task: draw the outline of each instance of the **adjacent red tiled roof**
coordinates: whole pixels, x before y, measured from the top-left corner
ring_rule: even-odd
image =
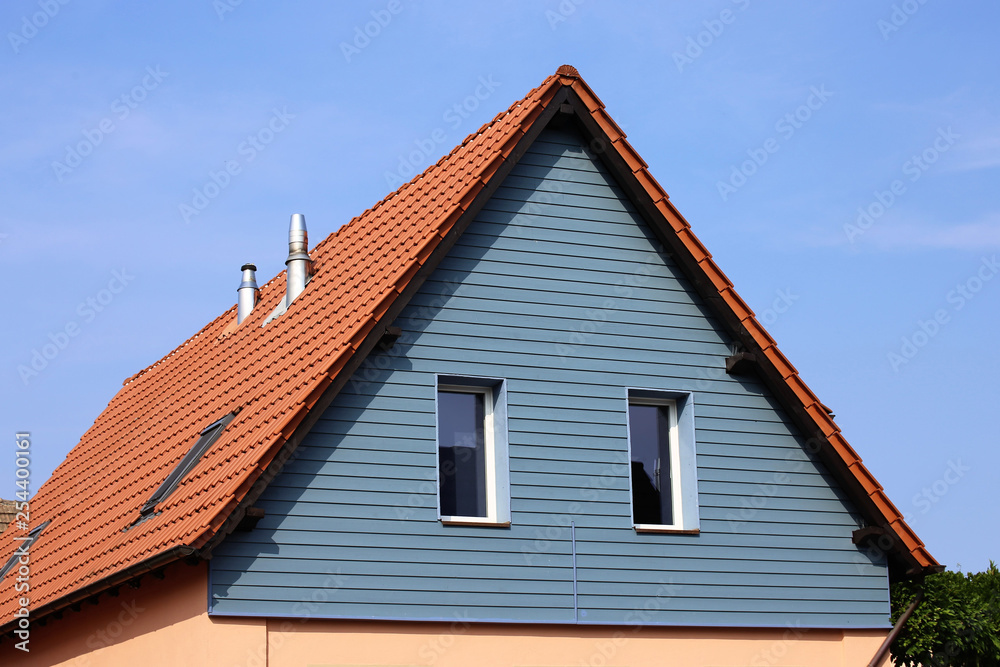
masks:
[[[235,305],[157,363],[131,377],[31,501],[32,517],[52,521],[31,549],[32,608],[53,610],[83,591],[94,592],[120,574],[182,547],[203,548],[218,532],[272,460],[377,327],[405,290],[420,280],[434,252],[475,202],[523,147],[537,120],[554,103],[567,104],[596,122],[609,144],[696,263],[701,283],[709,282],[728,309],[758,344],[762,364],[773,366],[843,461],[849,487],[862,490],[878,514],[868,520],[893,530],[912,566],[927,568],[937,565],[853,451],[812,392],[804,384],[701,245],[594,94],[573,68],[566,66],[470,136],[444,158],[311,249],[314,277],[286,313],[262,328],[261,324],[285,296],[284,273],[261,287],[261,302],[238,328]],[[140,508],[209,424],[236,410],[238,414],[192,472],[158,508],[162,512],[133,527]],[[8,625],[16,610],[12,576],[0,583],[0,625]],[[0,565],[13,553],[12,530],[0,537]]]
[[[16,512],[16,501],[12,500],[0,500],[0,533],[2,533],[9,524],[13,522]]]

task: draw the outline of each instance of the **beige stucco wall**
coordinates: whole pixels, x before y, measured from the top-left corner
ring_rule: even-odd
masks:
[[[97,606],[85,601],[78,612],[67,610],[62,618],[40,626],[35,622],[30,629],[30,654],[17,650],[8,638],[0,646],[0,665],[22,667],[112,667],[127,665],[131,667],[244,665],[243,646],[265,643],[265,620],[214,621],[207,616],[207,564],[194,565],[176,564],[167,568],[164,580],[143,576],[140,588],[120,587],[118,597],[101,595]]]
[[[514,625],[451,623],[394,623],[350,621],[209,618],[206,612],[207,578],[205,565],[191,566],[178,564],[168,568],[164,581],[145,576],[139,589],[122,587],[117,598],[102,595],[97,606],[85,602],[80,612],[67,611],[63,618],[31,629],[30,655],[17,650],[9,639],[0,644],[0,665],[98,667],[210,666],[215,667],[317,667],[434,665],[464,667],[520,666],[543,667],[593,666],[752,667],[860,667],[868,664],[886,633],[882,631],[856,631],[793,629],[761,630]]]
[[[538,667],[597,666],[746,667],[750,666],[863,667],[868,664],[887,633],[879,631],[801,630],[665,629],[641,629],[604,627],[435,624],[312,621],[308,622],[273,620],[268,623],[269,649],[267,667],[336,667],[369,665],[402,666],[431,665],[463,667],[524,666]]]

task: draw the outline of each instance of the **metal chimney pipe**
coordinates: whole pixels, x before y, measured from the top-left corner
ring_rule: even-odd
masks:
[[[309,276],[311,261],[308,252],[308,236],[304,214],[293,214],[290,221],[289,234],[289,253],[286,263],[287,268],[286,285],[286,297],[285,304],[287,308],[292,302],[304,289]]]
[[[238,304],[237,319],[239,325],[251,313],[257,302],[259,295],[258,286],[255,279],[255,272],[257,267],[253,263],[248,263],[241,266],[242,276],[242,281],[238,289]]]

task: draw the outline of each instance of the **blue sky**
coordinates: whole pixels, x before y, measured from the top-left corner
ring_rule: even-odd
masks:
[[[994,483],[1000,463],[997,428],[1000,309],[1000,93],[998,81],[1000,6],[986,1],[702,2],[605,2],[594,0],[486,3],[431,2],[271,3],[232,0],[149,3],[8,0],[0,9],[0,259],[6,291],[0,376],[0,497],[14,493],[14,433],[31,431],[34,487],[46,479],[128,377],[169,352],[235,301],[241,263],[255,261],[263,281],[282,271],[289,214],[306,213],[313,244],[393,190],[400,173],[427,166],[566,62],[577,66],[677,205],[809,385],[834,412],[846,436],[941,563],[975,572],[1000,555]]]

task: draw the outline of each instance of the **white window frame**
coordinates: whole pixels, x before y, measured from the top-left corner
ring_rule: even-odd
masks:
[[[669,524],[639,524],[634,522],[635,510],[633,503],[633,481],[630,465],[629,474],[629,495],[630,515],[636,532],[698,533],[700,529],[699,521],[696,458],[694,437],[693,398],[689,392],[680,392],[631,388],[626,390],[626,416],[628,460],[632,461],[632,437],[628,406],[637,405],[668,407],[668,443],[670,462],[670,486],[672,515],[673,521]]]
[[[440,407],[437,400],[439,392],[454,392],[478,394],[484,396],[484,434],[487,517],[442,515],[441,511],[439,458],[436,451],[440,444],[440,434],[436,432],[435,445],[439,520],[445,525],[483,525],[510,526],[509,491],[509,469],[506,436],[506,420],[497,416],[497,402],[503,398],[503,381],[478,378],[468,378],[469,384],[458,384],[446,381],[457,376],[440,376],[435,389],[435,405],[436,429],[440,427]]]

